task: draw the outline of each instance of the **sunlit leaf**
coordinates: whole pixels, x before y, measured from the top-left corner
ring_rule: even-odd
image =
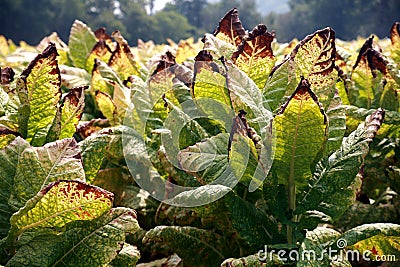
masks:
[[[283,97],[291,95],[296,86],[301,79],[303,77],[309,80],[311,88],[315,93],[325,109],[326,109],[334,93],[334,88],[337,78],[337,72],[334,67],[335,66],[334,59],[336,53],[335,42],[335,32],[330,28],[325,28],[305,37],[301,42],[299,42],[287,58],[280,64],[274,67],[263,91],[265,97],[270,103],[271,108],[274,109],[278,106]]]
[[[177,50],[176,55],[176,62],[180,64],[188,60],[194,60],[194,58],[197,54],[199,49],[196,48],[194,43],[192,42],[194,41],[193,38],[190,38],[186,40],[181,40],[179,41]]]
[[[88,87],[78,87],[70,90],[63,100],[61,108],[61,119],[60,134],[59,139],[67,138],[71,138],[74,133],[76,132],[76,128],[79,121],[82,115],[83,110],[85,102],[84,101],[84,90]]]
[[[397,62],[397,66],[400,66],[399,64],[400,60],[400,22],[395,22],[392,26],[390,32],[390,37],[392,46],[391,49],[391,55],[394,61]]]
[[[111,209],[113,200],[113,194],[98,187],[89,185],[80,181],[60,180],[46,186],[33,198],[28,201],[25,206],[12,216],[10,220],[11,225],[10,236],[16,236],[27,230],[35,227],[60,229],[71,222],[79,220],[93,220]]]
[[[379,256],[391,256],[392,261],[400,257],[400,240],[399,236],[400,230],[400,225],[389,223],[374,223],[372,224],[366,224],[353,228],[342,234],[339,238],[346,241],[346,248],[357,250],[364,255],[368,256],[370,260],[379,260]]]
[[[89,73],[92,71],[95,64],[95,59],[98,59],[104,62],[108,62],[112,54],[111,48],[110,48],[105,40],[100,40],[96,42],[87,58],[86,62],[86,66],[85,68]]]
[[[233,62],[253,80],[260,89],[264,87],[270,72],[275,63],[275,58],[272,49],[271,44],[275,36],[274,34],[267,31],[267,26],[260,24],[253,29],[238,47],[238,49],[233,53],[232,58]]]
[[[238,11],[235,7],[233,9],[227,12],[224,17],[220,20],[219,25],[214,32],[214,35],[222,40],[235,46],[235,47],[241,43],[242,42],[242,38],[246,35],[246,33],[239,18]]]
[[[223,118],[229,117],[233,117],[232,110],[232,105],[226,81],[226,74],[220,72],[219,66],[214,62],[211,54],[204,50],[199,52],[195,59],[194,74],[194,81],[192,89],[192,96],[195,100],[198,107],[210,118],[219,121],[224,124]]]
[[[99,109],[102,113],[110,122],[113,125],[117,124],[118,120],[117,111],[117,107],[112,99],[110,95],[101,91],[97,91],[95,97],[96,102]]]
[[[9,144],[18,136],[20,136],[21,135],[17,132],[11,130],[7,128],[0,127],[0,149],[6,148],[5,147]]]
[[[61,82],[60,71],[57,64],[57,51],[54,44],[50,44],[42,53],[37,56],[21,74],[20,83],[18,87],[18,94],[21,101],[20,113],[19,121],[21,134],[33,145],[39,146],[45,143],[48,132],[57,113],[57,104],[61,96],[61,92],[60,88]]]
[[[302,80],[294,93],[274,118],[273,123],[276,130],[277,146],[276,148],[273,168],[278,175],[280,183],[287,184],[296,184],[296,188],[304,188],[311,177],[311,167],[322,148],[326,139],[327,121],[326,116],[321,107],[307,80]]]
[[[13,192],[10,203],[18,208],[22,207],[25,203],[28,200],[34,196],[49,183],[60,179],[77,180],[84,180],[84,174],[81,160],[79,147],[74,139],[64,139],[56,142],[49,143],[41,147],[29,147],[22,152],[15,174]]]
[[[96,219],[89,221],[79,221],[68,224],[65,232],[57,235],[53,234],[40,235],[33,238],[29,243],[22,245],[14,256],[8,263],[13,266],[73,266],[105,266],[111,263],[111,261],[117,258],[119,253],[126,256],[135,256],[136,260],[138,259],[138,251],[132,252],[130,246],[124,250],[125,238],[126,234],[136,232],[139,228],[136,218],[136,214],[133,210],[125,208],[118,208],[112,209],[107,213],[109,208],[96,212]],[[90,212],[89,206],[94,207],[101,203],[101,200],[107,201],[107,198],[97,194],[97,201],[93,202],[93,205],[88,204],[87,208]],[[87,192],[96,188],[89,186]],[[101,212],[106,214],[99,217],[97,215],[101,215]],[[82,194],[83,199],[88,195]],[[100,193],[106,191],[97,191]]]
[[[349,86],[348,91],[349,99],[351,104],[368,109],[381,107],[390,110],[398,111],[400,103],[400,99],[398,93],[400,90],[400,86],[392,76],[388,68],[388,63],[382,54],[373,48],[373,37],[370,37],[361,48],[353,69],[351,77],[353,82]]]
[[[93,66],[87,70],[87,59],[96,43],[96,38],[94,34],[90,28],[85,24],[81,21],[75,20],[71,28],[69,39],[70,56],[74,64],[74,66],[82,69],[86,69],[89,73]]]

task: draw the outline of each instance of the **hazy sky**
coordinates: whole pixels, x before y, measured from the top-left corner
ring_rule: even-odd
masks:
[[[289,7],[287,4],[288,0],[257,0],[258,5],[259,7],[259,11],[262,15],[266,15],[270,12],[273,11],[279,13],[281,13],[289,11]],[[167,3],[172,1],[170,0],[155,0],[155,4],[154,11],[158,11],[162,9],[165,5]],[[210,2],[215,2],[219,0],[217,0],[207,0]]]

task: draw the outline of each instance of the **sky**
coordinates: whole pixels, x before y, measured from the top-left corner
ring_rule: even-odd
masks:
[[[289,11],[289,7],[287,4],[288,0],[257,0],[258,5],[260,9],[259,10],[262,15],[266,15],[273,11],[277,13],[283,13]],[[158,11],[162,9],[165,5],[167,3],[172,1],[170,0],[155,0],[155,4],[154,11]],[[218,0],[209,0],[209,2],[215,2]]]

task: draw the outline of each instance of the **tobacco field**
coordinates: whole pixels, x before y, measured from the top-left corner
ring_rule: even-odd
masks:
[[[400,73],[400,22],[393,22],[389,38],[380,39],[375,36],[348,41],[335,38],[335,30],[328,27],[311,33],[302,40],[278,44],[274,33],[261,24],[244,30],[237,11],[234,7],[216,25],[215,33],[206,33],[201,40],[188,39],[161,45],[139,40],[137,46],[130,46],[119,31],[109,32],[103,28],[93,30],[77,19],[71,27],[68,45],[54,33],[44,38],[39,45],[17,44],[0,35],[0,266],[11,266],[398,266],[400,259]],[[369,256],[370,262],[345,257],[347,251]],[[297,257],[311,252],[313,257]]]

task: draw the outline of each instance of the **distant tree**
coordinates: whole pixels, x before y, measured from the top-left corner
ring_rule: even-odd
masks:
[[[400,20],[400,1],[396,0],[388,0],[384,1],[378,0],[363,1],[343,0],[338,0],[334,1],[328,0],[290,0],[288,3],[290,7],[290,12],[284,14],[274,15],[268,15],[264,21],[271,21],[271,16],[275,16],[272,27],[276,29],[278,40],[283,42],[291,40],[293,38],[303,38],[306,34],[310,34],[314,31],[328,26],[333,28],[336,32],[337,37],[346,40],[354,39],[358,36],[366,37],[373,33],[381,37],[388,36],[391,25],[396,21]]]
[[[75,18],[85,18],[85,6],[83,1],[79,0],[44,0],[26,1],[2,0],[0,3],[0,21],[1,29],[0,34],[4,35],[16,42],[23,40],[33,45],[37,44],[43,37],[48,35],[53,32],[56,31],[63,40],[67,40],[69,35],[70,28]]]
[[[168,37],[176,42],[180,40],[180,39],[184,39],[188,38],[192,36],[193,28],[188,22],[187,18],[180,14],[173,11],[161,11],[156,13],[155,13],[154,17],[156,20],[158,28],[158,33],[153,38],[154,41],[159,43],[165,42]]]

